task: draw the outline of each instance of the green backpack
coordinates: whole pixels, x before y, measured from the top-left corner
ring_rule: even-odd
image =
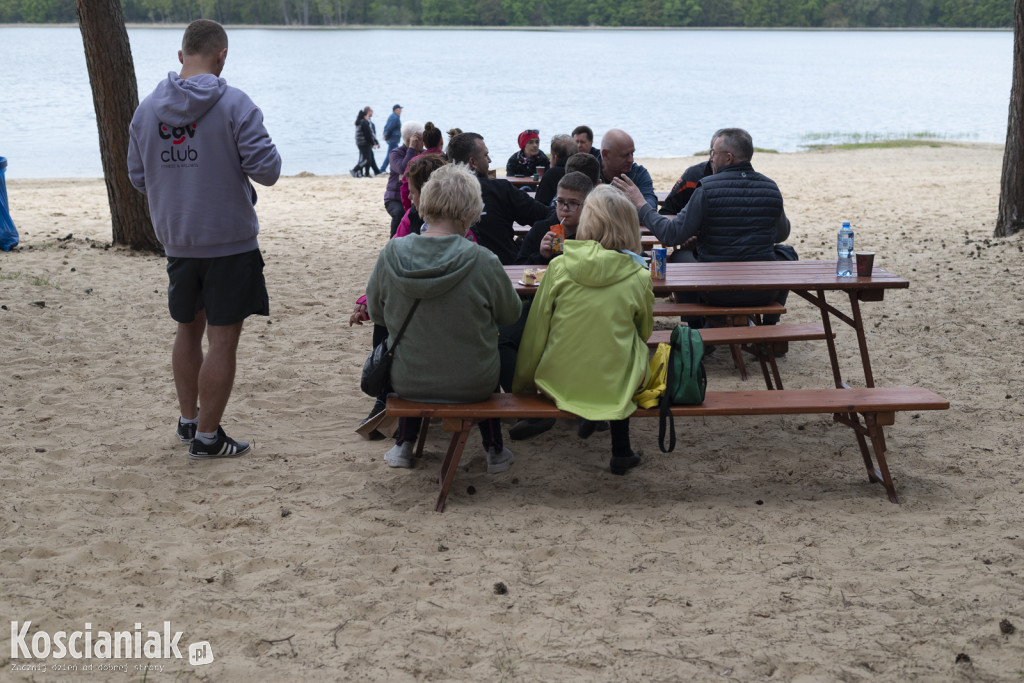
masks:
[[[670,405],[695,405],[703,403],[707,381],[703,362],[704,345],[698,330],[682,325],[677,325],[671,336],[666,388],[660,402],[659,446],[663,453],[674,451],[675,441],[674,418],[670,411]],[[666,449],[665,443],[666,427],[669,434],[669,444]]]

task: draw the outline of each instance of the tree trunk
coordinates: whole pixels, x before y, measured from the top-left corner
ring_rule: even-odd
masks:
[[[994,234],[998,237],[1010,236],[1024,229],[1024,131],[1022,127],[1024,123],[1024,0],[1014,0],[1014,35],[1012,84],[1010,98],[1007,135],[1005,143],[997,221]]]
[[[162,247],[156,238],[151,221],[145,196],[135,190],[129,180],[127,162],[130,123],[138,102],[136,76],[120,0],[75,0],[92,90],[99,135],[101,158],[112,219],[113,243],[147,251],[163,253]]]

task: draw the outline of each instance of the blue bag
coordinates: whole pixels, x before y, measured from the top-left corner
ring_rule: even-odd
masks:
[[[7,165],[7,161],[5,157],[0,157],[0,250],[7,252],[19,243],[19,235],[8,210],[8,200],[4,178]]]

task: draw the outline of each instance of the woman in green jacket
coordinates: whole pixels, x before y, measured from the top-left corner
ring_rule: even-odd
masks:
[[[640,256],[640,231],[636,210],[626,197],[612,186],[603,185],[588,195],[579,223],[576,240],[565,242],[563,255],[550,263],[532,304],[518,352],[513,391],[520,394],[538,391],[552,398],[558,407],[591,421],[611,421],[612,454],[610,468],[613,474],[622,474],[639,463],[639,455],[631,451],[628,416],[637,408],[632,397],[643,382],[649,365],[646,342],[653,328],[653,295],[650,276]]]
[[[395,350],[391,376],[392,387],[399,396],[414,401],[446,403],[470,403],[487,399],[497,390],[500,365],[498,350],[498,326],[512,324],[520,317],[521,301],[496,256],[465,238],[467,228],[479,219],[483,206],[479,181],[463,164],[438,167],[421,189],[418,206],[425,223],[421,232],[389,241],[380,254],[368,281],[366,293],[368,315],[377,324],[387,326],[389,338],[395,339],[416,300],[420,302]],[[489,473],[507,472],[515,458],[503,444],[500,420],[484,420],[479,424]],[[420,418],[401,418],[395,445],[384,457],[390,467],[414,467],[413,450],[422,423]]]

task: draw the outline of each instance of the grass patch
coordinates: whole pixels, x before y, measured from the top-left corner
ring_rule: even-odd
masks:
[[[808,150],[818,150],[837,149],[844,150],[874,148],[904,148],[925,146],[934,147],[940,147],[949,144],[946,140],[944,135],[930,131],[907,132],[902,134],[856,133],[837,132],[811,133],[803,136],[803,141],[800,146]]]
[[[826,143],[807,145],[804,147],[808,150],[846,150],[876,148],[893,148],[928,147],[937,148],[953,143],[948,143],[941,141],[931,140],[892,139],[890,140],[882,140],[867,142],[859,142],[837,143],[830,144]]]

